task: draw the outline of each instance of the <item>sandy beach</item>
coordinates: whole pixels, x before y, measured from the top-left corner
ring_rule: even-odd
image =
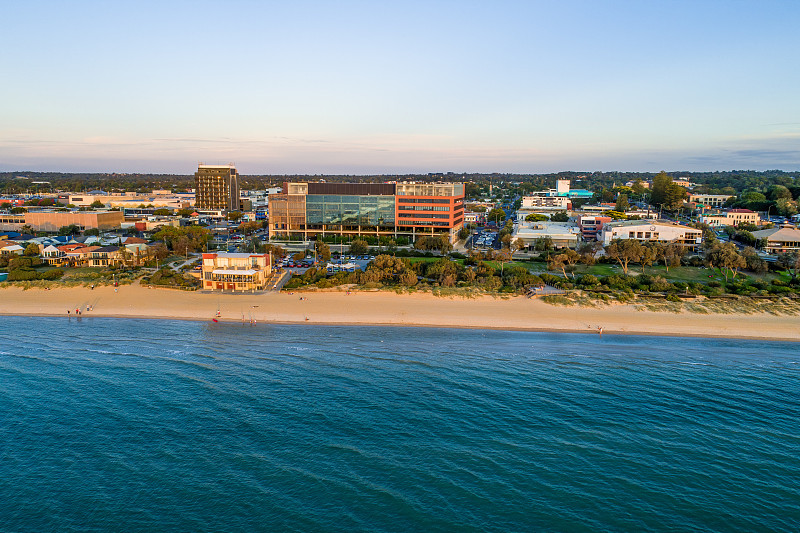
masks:
[[[86,287],[47,289],[0,288],[0,315],[67,316],[67,310],[81,309],[83,317],[99,316],[168,319],[212,320],[218,313],[221,321],[255,320],[259,323],[295,323],[312,324],[422,326],[595,333],[602,326],[604,334],[639,334],[763,339],[800,341],[800,318],[796,316],[776,316],[769,314],[703,314],[647,312],[626,304],[597,308],[553,306],[537,300],[520,297],[505,299],[486,297],[468,299],[436,297],[430,294],[397,294],[386,292],[303,292],[254,295],[209,294],[127,285],[115,290],[107,285],[91,290]]]

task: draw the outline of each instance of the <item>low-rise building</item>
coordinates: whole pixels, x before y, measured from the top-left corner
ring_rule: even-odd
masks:
[[[464,213],[464,223],[466,224],[485,225],[487,221],[486,219],[487,213],[485,212],[474,212],[468,211]]]
[[[202,260],[201,277],[203,289],[208,290],[249,291],[266,289],[272,270],[271,256],[266,254],[230,253],[217,252],[219,253],[202,253]]]
[[[601,242],[606,246],[616,239],[635,239],[641,241],[654,241],[666,243],[679,243],[690,249],[695,250],[702,244],[702,231],[698,229],[671,222],[638,220],[628,220],[624,221],[617,221],[604,224],[598,235],[597,240]]]
[[[612,217],[596,216],[588,215],[590,216],[580,216],[577,222],[581,232],[582,239],[585,241],[596,241],[598,233],[602,228],[604,224],[612,222]]]
[[[736,226],[740,224],[748,224],[759,225],[761,221],[759,213],[746,209],[732,209],[725,211],[719,211],[702,215],[699,217],[699,221],[712,227],[731,226]]]
[[[119,228],[124,220],[122,211],[69,211],[37,210],[18,215],[0,215],[0,230],[18,230],[27,225],[35,231],[50,232],[57,232],[61,227],[75,225],[83,230],[92,229],[108,230]]]
[[[555,248],[576,248],[580,235],[580,229],[577,223],[571,222],[555,222],[543,221],[541,222],[518,222],[515,226],[512,236],[512,240],[520,241],[524,248],[532,248],[539,239],[550,238]]]
[[[565,196],[541,196],[535,195],[522,197],[521,206],[520,210],[531,210],[566,211],[572,209],[572,204],[570,198]]]
[[[784,224],[779,227],[752,232],[754,236],[759,239],[766,239],[765,251],[769,253],[782,253],[800,250],[800,231],[794,226],[790,224]]]
[[[695,204],[696,207],[701,208],[717,208],[721,207],[726,203],[728,199],[733,197],[732,195],[716,194],[691,194],[688,200],[690,204]]]

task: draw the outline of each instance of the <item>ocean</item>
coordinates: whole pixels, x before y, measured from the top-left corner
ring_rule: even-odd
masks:
[[[797,531],[800,526],[800,345],[782,342],[447,329],[248,324],[96,318],[2,318],[0,332],[0,532],[90,531]]]

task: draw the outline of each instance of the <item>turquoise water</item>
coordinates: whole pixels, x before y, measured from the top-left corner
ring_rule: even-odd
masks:
[[[243,325],[168,321],[3,317],[0,330],[0,531],[25,531],[797,531],[800,518],[800,345],[790,343],[438,329]]]

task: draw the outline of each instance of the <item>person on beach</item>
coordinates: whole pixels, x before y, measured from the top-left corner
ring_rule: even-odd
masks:
[[[70,315],[70,310],[67,310],[68,318]]]

